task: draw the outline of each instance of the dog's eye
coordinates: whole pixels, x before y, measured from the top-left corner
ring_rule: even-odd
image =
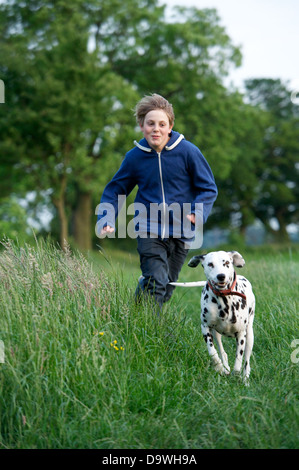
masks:
[[[225,264],[227,266],[229,266],[230,262],[228,261],[226,261]]]
[[[212,263],[208,263],[208,267],[213,268],[214,266],[214,264]]]

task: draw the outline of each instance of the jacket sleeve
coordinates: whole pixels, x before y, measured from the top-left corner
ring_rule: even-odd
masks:
[[[133,166],[131,160],[127,154],[119,169],[110,182],[106,186],[103,192],[100,203],[97,208],[98,221],[105,217],[106,223],[102,226],[108,225],[115,228],[116,223],[116,219],[121,208],[120,202],[124,202],[125,199],[135,187],[136,183],[134,176]]]
[[[194,146],[192,153],[189,156],[189,171],[192,176],[193,186],[195,194],[195,197],[191,205],[191,212],[192,212],[203,217],[203,223],[205,223],[211,211],[218,194],[218,191],[212,171],[207,161],[198,148]]]

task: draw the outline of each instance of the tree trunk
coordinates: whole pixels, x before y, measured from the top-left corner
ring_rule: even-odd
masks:
[[[285,211],[283,210],[279,211],[276,211],[276,217],[279,224],[279,229],[277,233],[277,241],[283,243],[289,242],[289,235],[286,228],[285,215]]]
[[[83,251],[87,251],[92,249],[91,221],[92,209],[91,192],[80,192],[79,190],[77,204],[74,215],[74,236],[76,244],[79,249]]]

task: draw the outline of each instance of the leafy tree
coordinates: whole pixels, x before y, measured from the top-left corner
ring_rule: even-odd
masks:
[[[291,102],[291,92],[281,80],[263,79],[254,79],[246,82],[249,97],[252,103],[266,112],[268,116],[263,138],[263,160],[257,171],[257,176],[259,180],[257,196],[255,206],[255,214],[275,236],[278,241],[288,241],[287,225],[291,223],[298,223],[299,209],[299,189],[298,185],[299,175],[298,155],[299,151],[299,107]],[[278,230],[273,230],[270,223],[274,219],[278,225]]]
[[[230,121],[231,129],[234,135],[234,140],[233,144],[237,155],[236,159],[231,168],[227,178],[219,180],[218,187],[220,195],[215,206],[213,215],[210,222],[223,227],[238,230],[240,234],[244,239],[246,228],[256,220],[256,201],[260,194],[259,181],[258,175],[263,161],[263,151],[264,145],[263,141],[265,129],[268,121],[266,113],[251,105],[244,103],[243,99],[240,95],[238,104],[234,107],[230,106]]]
[[[88,47],[93,19],[91,9],[97,2],[85,2],[77,0],[71,4],[67,1],[45,2],[31,0],[26,2],[16,1],[1,5],[1,47],[4,67],[1,71],[7,85],[7,102],[0,121],[6,123],[1,128],[1,153],[4,157],[4,167],[12,168],[18,177],[25,174],[25,189],[40,191],[51,188],[51,199],[57,210],[60,222],[60,240],[62,244],[67,239],[70,215],[69,192],[72,187],[76,188],[75,232],[82,248],[89,248],[91,237],[91,192],[101,179],[103,171],[102,154],[106,148],[106,158],[110,158],[121,138],[112,136],[116,133],[120,121],[126,123],[124,108],[131,107],[136,99],[136,93],[130,85],[112,71],[108,64],[99,62],[97,50],[88,53]],[[82,230],[87,230],[85,237],[81,236]]]
[[[11,195],[10,197],[3,198],[1,202],[0,209],[0,241],[6,238],[12,239],[16,239],[20,242],[29,241],[32,237],[32,229],[28,222],[28,216],[26,211],[20,204],[15,195]]]
[[[77,0],[71,1],[12,0],[0,5],[0,43],[2,59],[0,74],[6,85],[6,105],[0,111],[0,146],[3,176],[8,175],[5,194],[11,191],[49,191],[60,220],[60,241],[67,240],[70,228],[80,248],[91,248],[92,207],[97,204],[104,185],[117,169],[126,150],[132,146],[133,132],[132,108],[142,94],[156,91],[170,99],[176,109],[178,130],[200,147],[207,156],[218,179],[226,179],[238,155],[231,117],[231,106],[237,111],[239,98],[225,89],[221,82],[229,67],[240,64],[240,52],[231,43],[214,10],[178,8],[170,21],[166,19],[164,6],[159,5],[157,0]],[[21,180],[22,186],[16,184]]]

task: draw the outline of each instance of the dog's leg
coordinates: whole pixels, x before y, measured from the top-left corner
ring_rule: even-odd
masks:
[[[249,385],[250,367],[250,359],[252,351],[254,341],[253,324],[253,314],[249,319],[249,323],[247,329],[246,348],[245,346],[244,361],[245,361],[243,374],[244,374],[243,380],[244,380],[245,385]]]
[[[214,369],[221,374],[227,374],[228,372],[224,367],[224,366],[213,343],[213,335],[209,327],[202,325],[201,327],[203,336],[207,345],[208,351],[213,364]]]
[[[215,330],[213,330],[213,335],[219,350],[220,356],[225,369],[226,369],[226,372],[225,373],[229,374],[230,370],[230,368],[228,362],[228,357],[223,347],[222,342],[222,338],[220,333],[219,333]]]
[[[246,330],[244,331],[238,332],[236,336],[237,345],[236,354],[236,358],[234,366],[233,373],[237,375],[240,374],[241,370],[243,357],[246,344]]]

